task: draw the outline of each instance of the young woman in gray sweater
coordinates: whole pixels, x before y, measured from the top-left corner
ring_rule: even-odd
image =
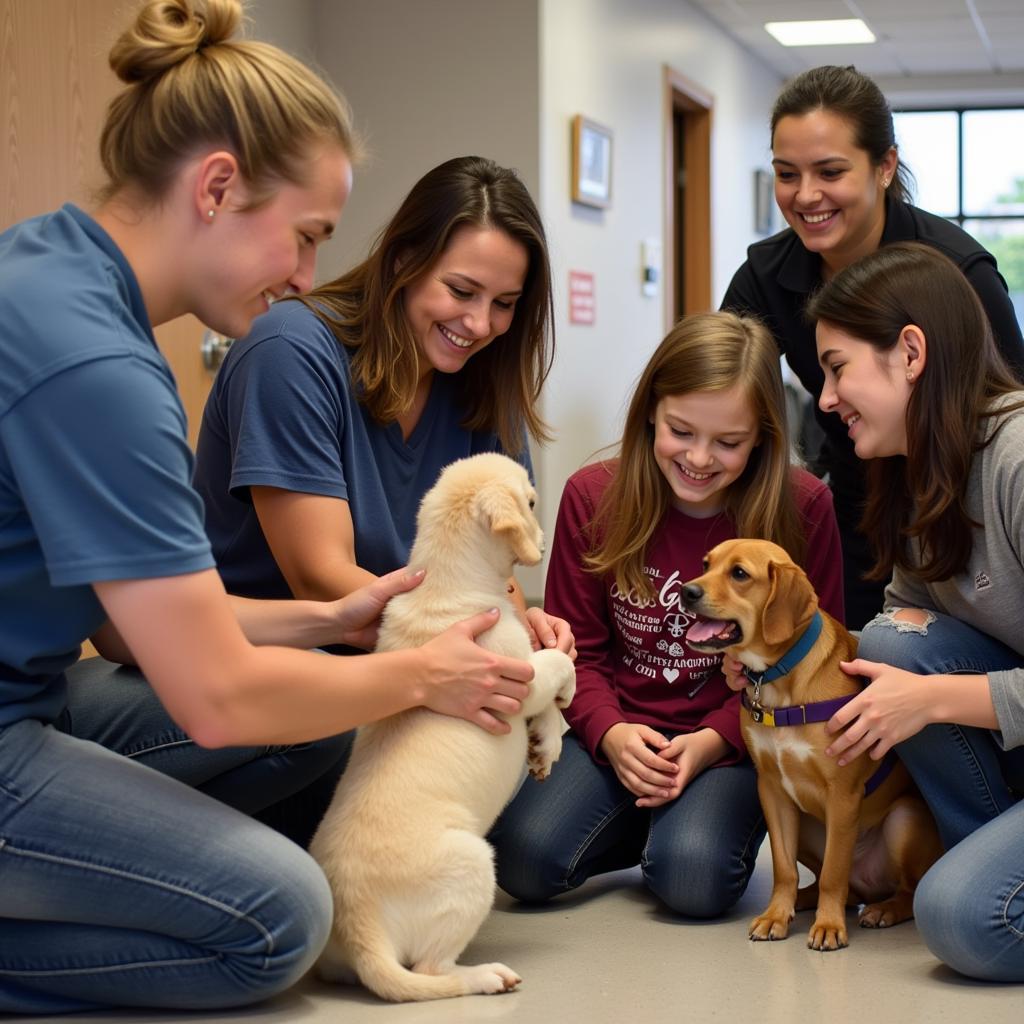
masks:
[[[842,765],[867,749],[876,760],[895,746],[935,814],[947,851],[919,886],[914,906],[919,930],[934,953],[961,973],[988,980],[1024,982],[1024,802],[1017,800],[1024,787],[1024,449],[1024,395],[995,348],[985,312],[967,280],[951,261],[926,245],[909,243],[886,246],[836,275],[812,301],[807,312],[817,323],[817,350],[826,380],[819,405],[843,419],[858,458],[868,460],[868,500],[861,525],[876,547],[875,578],[888,579],[884,612],[865,626],[856,660],[843,667],[871,684],[833,717],[831,753]]]

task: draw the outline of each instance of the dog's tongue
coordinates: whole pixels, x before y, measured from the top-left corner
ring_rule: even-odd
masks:
[[[689,628],[686,634],[686,639],[692,642],[702,642],[713,638],[726,629],[729,624],[723,620],[697,619]]]

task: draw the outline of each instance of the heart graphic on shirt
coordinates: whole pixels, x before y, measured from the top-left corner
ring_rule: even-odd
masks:
[[[679,676],[679,670],[675,668],[666,668],[662,670],[664,678],[670,683],[674,683]]]

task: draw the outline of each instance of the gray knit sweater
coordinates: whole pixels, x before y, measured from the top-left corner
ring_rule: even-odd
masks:
[[[1002,425],[994,441],[976,455],[970,471],[967,494],[968,515],[983,526],[974,529],[972,551],[966,570],[939,583],[926,583],[897,568],[886,592],[886,607],[918,607],[931,609],[954,617],[995,638],[1021,655],[1024,666],[1024,410],[1015,410],[998,420]],[[1024,667],[1013,670],[988,672],[989,684],[1000,730],[996,735],[1005,750],[1024,744]],[[986,438],[996,429],[997,420],[985,421]],[[1024,391],[1015,393],[1013,399],[1024,398]]]

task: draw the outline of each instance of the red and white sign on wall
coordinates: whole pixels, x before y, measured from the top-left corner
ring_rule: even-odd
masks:
[[[574,324],[594,325],[595,321],[595,297],[594,274],[570,270],[569,275],[569,323]]]

